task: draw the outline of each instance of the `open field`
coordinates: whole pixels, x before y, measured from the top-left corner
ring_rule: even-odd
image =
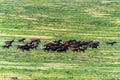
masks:
[[[16,76],[20,80],[120,80],[120,67],[119,69],[120,61],[120,0],[0,0],[0,80],[15,80]],[[75,52],[75,53],[70,50],[66,52],[61,53],[49,51],[50,52],[46,52],[41,49],[45,41],[48,42],[55,40],[59,40],[60,39],[64,41],[67,40],[74,39],[82,41],[100,41],[100,46],[96,49],[89,49],[84,52]],[[38,48],[34,50],[28,51],[22,51],[16,48],[16,45],[21,44],[25,44],[17,42],[17,40],[24,37],[27,39],[25,43],[35,38],[40,38],[41,42]],[[8,49],[3,49],[2,46],[6,40],[15,40],[13,46]],[[115,41],[118,43],[113,46],[106,45],[106,41]]]

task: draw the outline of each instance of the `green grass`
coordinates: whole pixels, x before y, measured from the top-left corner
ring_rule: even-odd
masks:
[[[6,79],[8,80],[12,77],[17,77],[21,80],[76,80],[119,80],[120,78],[119,60],[120,52],[119,48],[120,46],[120,21],[119,10],[120,6],[120,1],[116,1],[94,0],[0,0],[0,46],[0,62],[2,61],[4,64],[0,63],[0,76],[0,80]],[[95,50],[89,49],[84,53],[82,52],[77,52],[73,53],[73,52],[69,50],[63,53],[59,53],[50,51],[51,52],[45,52],[41,49],[44,44],[44,41],[48,41],[59,40],[59,39],[64,40],[62,41],[73,39],[84,41],[91,41],[91,40],[100,42],[99,48]],[[17,40],[26,35],[27,39],[25,43],[29,41],[35,37],[33,36],[46,36],[41,39],[41,43],[36,50],[26,51],[24,52],[15,48],[19,44],[25,44],[23,43],[18,43]],[[1,46],[5,43],[3,42],[7,40],[11,40],[13,39],[16,41],[10,49],[3,49]],[[110,40],[117,41],[117,44],[113,46],[107,46],[105,43]],[[32,36],[28,38],[27,36]],[[53,38],[46,38],[51,37]]]

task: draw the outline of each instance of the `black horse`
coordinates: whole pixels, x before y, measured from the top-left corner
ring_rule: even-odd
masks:
[[[22,38],[17,41],[19,42],[25,42],[23,41],[27,39],[24,38]]]
[[[115,41],[110,41],[105,43],[108,45],[111,45],[112,46],[118,42]]]

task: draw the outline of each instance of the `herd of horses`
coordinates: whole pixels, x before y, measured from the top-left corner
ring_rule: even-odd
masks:
[[[23,45],[17,45],[17,49],[20,49],[24,51],[24,50],[29,51],[30,49],[34,49],[38,47],[39,43],[41,42],[40,39],[34,39],[29,42]],[[2,44],[3,49],[4,48],[8,48],[11,47],[13,42],[16,42],[13,40],[9,40],[11,41],[5,41],[3,46]],[[23,42],[27,39],[24,38],[22,38],[17,41],[19,42]]]
[[[50,42],[45,42],[42,48],[44,51],[52,51],[61,52],[65,52],[70,49],[71,51],[76,52],[85,52],[85,50],[89,49],[87,48],[97,49],[100,44],[100,42],[96,41],[78,41],[74,39],[75,40],[68,40],[66,41],[58,40]],[[24,42],[24,45],[17,45],[17,49],[19,49],[23,51],[29,51],[33,49],[35,49],[40,46],[38,45],[42,42],[41,41],[40,39],[33,39],[30,41],[26,43],[23,41],[27,40],[24,38],[20,38],[22,39],[18,39],[18,42]],[[8,48],[12,46],[14,44],[12,43],[16,41],[13,40],[9,40],[11,41],[5,41],[3,46],[2,44],[3,49],[4,48]],[[116,44],[116,41],[110,41],[105,43],[108,45],[114,46],[112,45]]]

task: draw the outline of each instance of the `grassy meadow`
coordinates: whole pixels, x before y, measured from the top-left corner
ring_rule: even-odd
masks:
[[[120,80],[120,67],[119,69],[120,63],[120,0],[0,0],[0,80],[16,80],[15,77],[19,80]],[[45,52],[41,49],[45,41],[49,42],[54,40],[58,40],[60,39],[64,41],[67,40],[74,39],[82,41],[100,41],[100,46],[96,49],[88,49],[85,53],[81,52],[75,52],[75,53],[70,50],[66,52],[61,53],[55,52],[49,51],[51,52]],[[16,45],[21,44],[25,44],[17,42],[17,40],[24,37],[27,39],[26,42],[30,41],[32,39],[37,38],[41,38],[41,43],[37,49],[29,51],[24,52],[16,48]],[[14,40],[15,40],[12,47],[8,49],[3,49],[2,46],[6,40]],[[106,41],[115,41],[118,43],[113,46],[106,45]]]

